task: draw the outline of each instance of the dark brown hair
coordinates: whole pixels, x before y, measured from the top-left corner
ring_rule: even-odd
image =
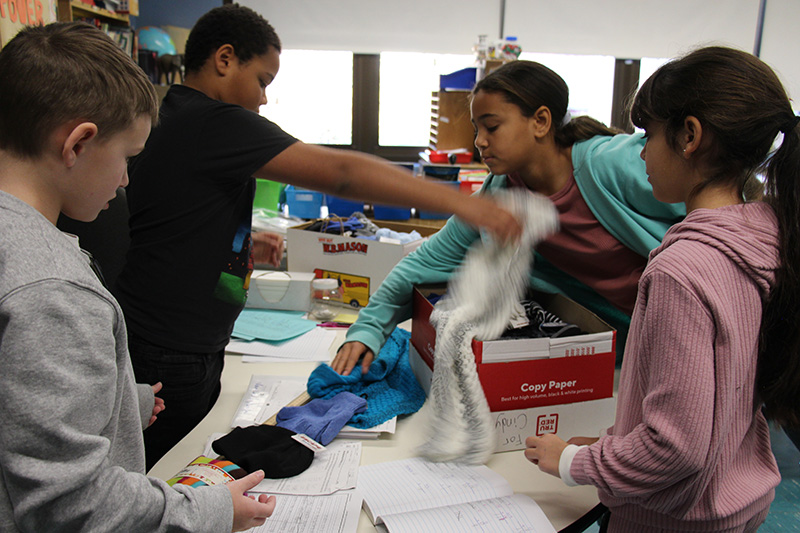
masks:
[[[678,151],[677,135],[689,115],[695,117],[712,138],[712,147],[703,154],[713,171],[705,184],[718,183],[735,184],[744,198],[759,196],[750,191],[758,173],[764,174],[766,199],[774,208],[779,222],[781,263],[776,276],[776,282],[764,306],[760,336],[757,389],[767,415],[781,425],[800,426],[800,402],[797,397],[800,386],[800,134],[795,116],[784,88],[771,68],[750,53],[723,47],[707,47],[665,64],[644,83],[635,98],[630,116],[636,126],[644,128],[655,123],[664,125],[668,143]],[[769,154],[779,132],[783,132],[782,144],[774,153]]]
[[[566,124],[562,124],[568,112],[569,89],[565,81],[551,69],[539,63],[523,60],[516,60],[503,65],[490,73],[476,84],[472,92],[473,96],[480,91],[502,94],[507,101],[517,106],[525,117],[532,117],[540,107],[545,106],[550,110],[556,143],[563,147],[568,147],[581,140],[585,140],[598,135],[611,136],[621,132],[609,128],[597,120],[587,116],[580,116],[572,119]]]
[[[0,52],[0,147],[22,157],[37,157],[41,154],[48,138],[56,128],[72,120],[79,119],[95,123],[98,128],[98,138],[106,138],[127,128],[140,116],[149,116],[153,123],[157,121],[158,99],[154,87],[141,69],[105,33],[87,24],[75,22],[23,28]]]

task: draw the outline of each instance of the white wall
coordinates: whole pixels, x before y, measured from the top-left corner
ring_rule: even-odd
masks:
[[[612,55],[619,58],[674,57],[701,45],[718,44],[736,47],[749,52],[754,51],[760,0],[506,0],[504,34],[517,36],[524,52]],[[334,50],[349,50],[361,53],[378,53],[384,51],[409,51],[469,54],[478,34],[488,34],[490,39],[499,39],[501,0],[408,0],[401,2],[393,0],[238,0],[263,14],[275,27],[286,48]],[[780,73],[790,94],[800,100],[800,35],[800,0],[767,0],[761,52],[761,57]]]
[[[767,0],[764,29],[760,57],[774,69],[781,78],[790,96],[793,100],[793,106],[796,111],[800,110],[800,2],[796,0]]]

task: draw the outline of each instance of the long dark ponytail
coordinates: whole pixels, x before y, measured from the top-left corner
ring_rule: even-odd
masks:
[[[631,111],[631,119],[636,126],[643,127],[657,123],[664,125],[668,141],[677,152],[677,136],[687,116],[695,116],[716,142],[706,155],[713,171],[703,186],[719,183],[734,183],[744,199],[759,199],[763,192],[777,215],[780,237],[780,265],[776,274],[776,282],[764,304],[760,334],[757,386],[758,397],[764,402],[766,416],[783,426],[800,426],[800,241],[800,129],[785,90],[773,70],[752,54],[724,47],[706,47],[664,65],[644,83],[636,95]],[[779,132],[783,132],[782,144],[774,153],[770,153]],[[764,186],[755,178],[759,174],[764,175]]]
[[[523,60],[516,60],[503,65],[490,73],[476,84],[472,92],[473,96],[480,91],[492,92],[502,94],[508,102],[516,105],[524,116],[531,117],[543,105],[550,110],[552,119],[556,143],[563,147],[571,147],[575,142],[601,135],[610,136],[621,133],[588,116],[580,116],[564,122],[568,111],[569,90],[565,81],[551,69],[539,63]]]

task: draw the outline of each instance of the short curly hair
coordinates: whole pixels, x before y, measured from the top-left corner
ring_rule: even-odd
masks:
[[[236,4],[227,4],[209,11],[199,19],[191,31],[185,46],[185,68],[187,73],[199,72],[210,56],[223,45],[230,44],[233,48],[237,58],[242,62],[246,62],[254,57],[266,54],[271,46],[281,52],[281,42],[273,27],[260,15],[252,9]]]

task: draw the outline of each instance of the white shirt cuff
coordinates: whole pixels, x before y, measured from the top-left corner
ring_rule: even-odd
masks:
[[[576,486],[578,485],[572,477],[570,473],[571,464],[576,454],[583,446],[580,446],[569,444],[562,452],[559,463],[559,475],[563,482],[568,486]]]

